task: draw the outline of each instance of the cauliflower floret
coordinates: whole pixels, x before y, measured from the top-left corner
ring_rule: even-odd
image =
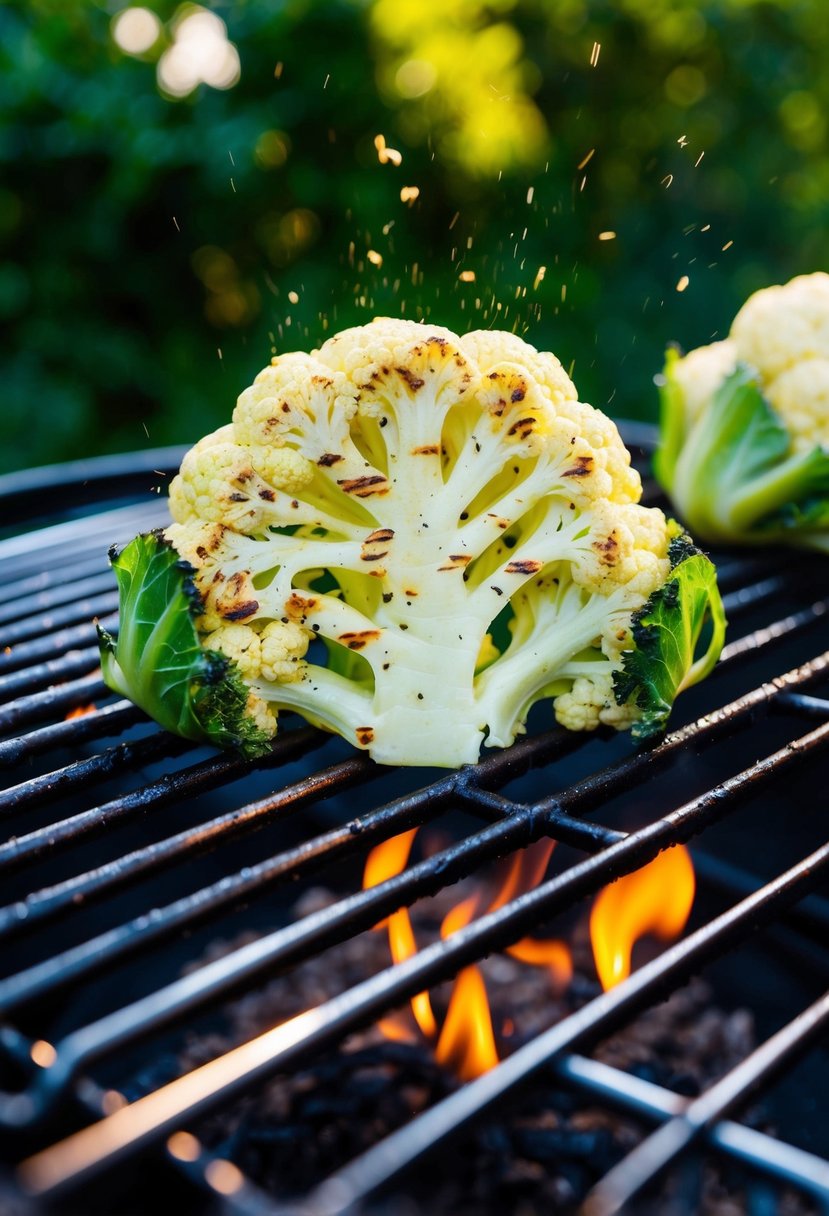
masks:
[[[554,702],[555,717],[559,724],[570,730],[589,731],[595,730],[600,724],[608,725],[619,731],[626,730],[640,717],[640,712],[634,704],[617,705],[613,689],[612,677],[603,673],[592,677],[579,677],[574,681],[572,689],[556,698]]]
[[[287,443],[293,443],[310,460],[315,461],[325,452],[339,453],[341,445],[348,435],[348,424],[355,412],[357,391],[342,372],[334,372],[313,356],[298,352],[278,357],[257,375],[253,383],[240,394],[234,412],[234,434],[237,442],[256,448],[262,447],[281,448]]]
[[[277,713],[268,702],[252,693],[250,693],[247,700],[245,712],[247,716],[266,739],[272,739],[277,733]]]
[[[738,357],[737,346],[733,340],[728,339],[697,348],[673,364],[673,377],[683,391],[688,419],[693,423],[700,417],[724,379],[734,371]]]
[[[591,504],[591,527],[573,567],[573,579],[578,585],[607,594],[613,587],[622,586],[643,602],[668,576],[670,565],[667,554],[670,537],[667,522],[662,512],[640,507],[636,504],[616,504],[605,500]]]
[[[829,273],[817,272],[796,277],[784,285],[771,287],[754,293],[737,313],[731,328],[731,337],[736,347],[739,358],[758,370],[763,380],[772,380],[785,370],[804,360],[820,357],[829,357]]]
[[[765,395],[791,433],[794,452],[807,452],[817,445],[829,449],[829,357],[816,357],[802,360],[786,370],[765,385]]]
[[[576,401],[578,394],[575,386],[554,354],[550,352],[538,352],[533,346],[511,333],[487,330],[477,330],[464,335],[460,340],[461,347],[466,355],[476,363],[482,376],[486,376],[493,368],[505,362],[515,364],[529,372],[554,405],[569,400]]]
[[[261,674],[263,679],[270,681],[288,683],[300,680],[303,676],[305,665],[302,661],[308,649],[311,633],[297,623],[274,621],[266,625],[260,636],[261,640]]]
[[[240,624],[224,624],[205,636],[202,643],[206,648],[218,651],[236,663],[243,676],[248,680],[255,679],[261,672],[261,643],[259,634],[248,626]]]
[[[268,507],[273,498],[273,489],[283,489],[292,494],[308,482],[314,470],[306,459],[291,449],[283,450],[249,449],[236,444],[221,442],[204,447],[198,445],[185,456],[180,473],[180,483],[176,488],[176,518],[180,519],[186,504],[199,519],[218,522],[242,532],[254,532],[269,513]],[[258,459],[269,480],[264,480],[255,467]]]

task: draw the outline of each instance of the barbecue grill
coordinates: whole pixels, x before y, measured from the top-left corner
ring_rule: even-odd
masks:
[[[405,1194],[413,1165],[438,1159],[473,1127],[519,1105],[528,1085],[567,1088],[594,1105],[616,1109],[648,1128],[640,1144],[601,1178],[586,1204],[591,1216],[636,1209],[637,1197],[659,1176],[711,1156],[731,1162],[747,1180],[748,1210],[773,1213],[782,1187],[795,1188],[807,1210],[829,1211],[829,1140],[821,1107],[828,1065],[817,1043],[829,1025],[829,902],[816,893],[829,876],[823,769],[829,736],[826,564],[800,555],[716,554],[732,630],[717,674],[679,700],[672,731],[656,749],[636,751],[627,737],[568,735],[542,715],[519,743],[459,772],[390,772],[288,715],[268,758],[256,763],[198,748],[157,729],[139,710],[110,694],[99,677],[93,617],[113,628],[117,601],[105,549],[166,520],[162,488],[183,454],[167,449],[16,475],[0,481],[5,537],[0,540],[0,764],[3,768],[0,935],[0,1119],[5,1167],[0,1182],[0,1212],[148,1211],[160,1194],[189,1212],[341,1214],[368,1211],[386,1194]],[[693,922],[682,939],[634,971],[631,977],[516,1048],[497,1067],[452,1092],[288,1204],[268,1195],[194,1132],[202,1120],[275,1076],[302,1068],[394,1008],[548,922],[670,845],[692,840],[700,890]],[[182,1073],[137,1087],[131,1080],[193,1026],[210,1027],[214,1010],[331,947],[542,836],[556,839],[567,864],[537,887],[308,1011]],[[758,1048],[693,1099],[590,1058],[596,1043],[704,970],[727,1002],[751,1007],[762,1039]],[[354,879],[370,847],[407,829],[454,815],[465,826],[437,852],[369,890]],[[339,898],[295,921],[285,916],[298,884],[329,876]],[[776,1137],[742,1120],[747,1106],[761,1100],[781,1129]],[[627,426],[625,439],[643,464],[654,438],[647,427]],[[220,935],[231,947],[205,962],[204,947]],[[695,1211],[692,1187],[683,1210]]]

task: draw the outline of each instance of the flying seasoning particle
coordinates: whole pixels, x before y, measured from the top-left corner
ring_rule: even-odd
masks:
[[[464,270],[460,272],[459,279],[463,282],[474,282],[476,278],[475,272],[471,270]]]
[[[330,73],[328,73],[325,78],[323,86],[323,89],[326,89],[330,79]]]
[[[281,78],[284,66],[282,61],[280,61],[275,65],[274,72],[274,76],[277,80]]]
[[[176,217],[174,216],[173,215],[172,219],[175,226],[178,232],[182,231],[181,230]]]
[[[700,231],[702,233],[709,231],[711,227],[710,223],[708,223],[701,228]]]
[[[694,167],[698,167],[700,164],[705,154],[704,151],[702,151],[696,161]]]
[[[297,292],[292,290],[293,291],[289,291],[288,296],[289,301],[293,304],[297,304],[299,301],[299,296]]]
[[[678,139],[677,142],[681,149],[687,146],[688,142],[686,135],[682,134]]]
[[[534,195],[534,187],[530,186],[527,192],[526,200],[528,205],[532,203]]]
[[[598,233],[598,241],[610,241],[616,239],[616,232],[612,230],[609,230]]]
[[[367,253],[367,257],[370,262],[377,267],[381,267],[383,262],[382,256],[377,250],[370,249]]]
[[[533,284],[533,289],[536,290],[545,277],[546,271],[546,266],[541,265],[538,269]]]
[[[580,171],[584,169],[594,155],[595,153],[595,148],[591,148],[581,161],[577,166],[577,171]]]
[[[676,287],[677,292],[684,292],[688,286],[690,281],[688,275],[683,275],[679,280]]]
[[[725,243],[722,247],[722,251],[725,251],[729,249],[733,244],[733,240],[729,240],[729,241]]]
[[[401,188],[400,196],[401,201],[410,205],[419,197],[420,191],[417,186],[405,186]]]
[[[673,181],[673,175],[669,173],[662,180],[660,184],[665,185],[666,189],[670,187]]]
[[[379,162],[383,165],[389,163],[397,167],[402,163],[402,154],[396,149],[387,146],[385,138],[382,134],[378,134],[374,140],[374,145],[377,151]]]
[[[590,66],[595,68],[598,64],[601,48],[601,44],[598,42],[594,42],[590,58]]]

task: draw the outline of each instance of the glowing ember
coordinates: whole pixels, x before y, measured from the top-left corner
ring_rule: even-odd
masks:
[[[402,154],[397,150],[386,145],[385,137],[379,133],[374,140],[374,145],[377,151],[380,164],[391,164],[398,167],[402,162]]]
[[[405,186],[401,188],[400,195],[401,201],[410,205],[416,201],[420,194],[420,189],[416,186]]]
[[[672,940],[683,931],[691,910],[695,892],[695,879],[691,859],[687,849],[681,845],[666,850],[645,867],[620,879],[600,892],[592,908],[590,919],[590,934],[598,976],[605,990],[614,986],[630,975],[632,950],[637,941],[646,934],[652,934],[664,941]]]
[[[676,287],[676,290],[681,293],[688,287],[690,280],[688,275],[683,275],[679,280]]]
[[[70,710],[65,716],[65,720],[67,721],[79,718],[96,712],[97,707],[93,704],[89,704],[84,706],[78,706]]]

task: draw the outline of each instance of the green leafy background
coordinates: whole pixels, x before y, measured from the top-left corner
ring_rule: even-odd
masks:
[[[193,6],[146,0],[160,20],[158,40],[143,54],[127,54],[112,34],[120,5],[84,0],[20,0],[0,6],[0,382],[2,386],[0,469],[10,469],[103,452],[190,441],[226,420],[238,392],[276,350],[317,344],[325,333],[382,312],[432,318],[453,327],[513,326],[572,365],[582,397],[620,416],[655,417],[654,378],[670,338],[692,346],[723,334],[743,297],[757,287],[827,265],[829,186],[827,139],[829,28],[824,0],[490,0],[250,0],[204,5],[223,19],[242,66],[238,82],[223,90],[203,84],[181,97],[164,92],[163,58]],[[380,134],[403,161],[382,163],[374,141]],[[418,188],[415,202],[400,201],[402,187]]]

